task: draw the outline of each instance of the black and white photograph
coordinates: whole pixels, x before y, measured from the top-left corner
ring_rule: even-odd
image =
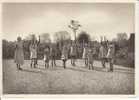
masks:
[[[50,94],[79,95],[135,95],[135,33],[135,3],[76,3],[72,2],[68,3],[64,2],[59,3],[55,2],[53,3],[50,2],[46,3],[3,3],[2,6],[2,93],[6,95],[7,94],[27,94],[50,95]]]

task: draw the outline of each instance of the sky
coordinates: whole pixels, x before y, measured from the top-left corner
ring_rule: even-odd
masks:
[[[135,32],[134,25],[134,4],[132,3],[4,3],[2,9],[2,26],[3,38],[12,41],[16,40],[17,36],[20,36],[24,38],[28,35],[33,33],[37,35],[37,36],[42,33],[50,33],[52,39],[55,32],[62,31],[66,31],[70,33],[72,38],[73,39],[74,39],[72,30],[67,26],[70,24],[70,20],[77,20],[82,25],[77,32],[77,36],[81,31],[86,31],[91,37],[93,39],[99,40],[101,35],[102,36],[106,36],[106,38],[110,40],[111,39],[115,38],[117,33],[122,33],[126,32],[128,35]]]

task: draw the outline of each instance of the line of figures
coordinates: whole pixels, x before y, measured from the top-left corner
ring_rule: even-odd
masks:
[[[115,46],[112,42],[104,41],[100,43],[102,45],[99,48],[99,57],[101,61],[103,69],[104,68],[106,68],[105,64],[107,63],[105,62],[109,62],[109,71],[113,71],[113,66],[115,55]],[[63,67],[66,68],[66,63],[68,59],[69,61],[69,56],[70,54],[71,64],[72,66],[76,66],[76,58],[77,60],[76,54],[77,56],[76,41],[69,46],[65,43],[64,44],[61,51],[61,59],[63,62]],[[89,44],[85,43],[83,47],[83,51],[82,58],[84,62],[85,66],[88,66],[89,70],[94,70],[94,56],[96,53],[96,49]],[[56,49],[55,47],[52,43],[50,47],[50,45],[46,45],[44,51],[43,50],[44,60],[44,64],[45,68],[49,68],[50,64],[49,66],[49,63],[51,59],[51,63],[52,69],[55,65],[56,67],[56,53],[55,55]],[[19,38],[18,36],[16,44],[14,60],[17,66],[18,71],[19,70],[22,70],[21,65],[25,64],[24,63],[24,59],[23,42],[20,36]],[[37,52],[38,46],[40,42],[40,35],[39,37],[39,41],[35,40],[31,40],[29,47],[30,55],[30,64],[31,68],[36,68],[38,65],[37,59],[38,60],[37,56]]]

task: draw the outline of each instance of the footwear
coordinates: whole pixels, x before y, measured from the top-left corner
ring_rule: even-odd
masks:
[[[34,68],[37,68],[37,66],[38,65],[34,64]]]
[[[30,65],[31,69],[32,67],[32,62]]]
[[[110,72],[113,72],[113,70],[110,70]]]
[[[21,70],[23,69],[19,67],[18,69]]]

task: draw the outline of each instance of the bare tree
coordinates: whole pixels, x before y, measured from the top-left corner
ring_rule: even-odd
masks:
[[[127,40],[128,38],[127,34],[125,33],[118,33],[117,35],[117,39],[118,41]]]
[[[57,42],[68,40],[72,39],[71,38],[70,34],[66,31],[58,31],[60,32],[56,32],[54,36],[54,40]]]
[[[36,40],[37,39],[35,35],[36,34],[30,34],[26,36],[25,39],[26,40]]]
[[[42,44],[43,43],[50,43],[51,42],[50,35],[49,33],[42,33],[40,36]]]

